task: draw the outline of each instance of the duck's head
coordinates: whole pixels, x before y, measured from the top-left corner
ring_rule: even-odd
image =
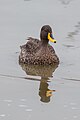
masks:
[[[44,43],[48,43],[50,41],[56,43],[56,41],[53,37],[52,33],[52,29],[49,25],[45,25],[41,28],[40,37],[42,42]]]

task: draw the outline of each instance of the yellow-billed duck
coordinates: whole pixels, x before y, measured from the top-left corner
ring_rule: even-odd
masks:
[[[59,59],[55,52],[54,48],[49,44],[49,40],[52,42],[56,43],[56,41],[53,37],[52,34],[52,30],[50,26],[48,25],[44,25],[41,29],[40,36],[40,40],[30,37],[28,38],[28,42],[24,45],[20,46],[21,50],[19,57],[19,62],[22,63],[28,64],[41,65],[52,65],[56,63],[58,64],[59,63]]]

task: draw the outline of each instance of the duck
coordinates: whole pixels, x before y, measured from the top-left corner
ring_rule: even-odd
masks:
[[[29,65],[50,65],[59,64],[59,58],[55,52],[54,48],[49,44],[49,40],[50,41],[54,43],[56,43],[56,41],[53,36],[52,33],[52,29],[49,25],[45,25],[43,26],[42,27],[40,33],[40,40],[37,39],[32,37],[28,37],[27,40],[28,40],[27,43],[21,46],[20,47],[21,51],[20,52],[19,59],[19,63],[21,63]]]

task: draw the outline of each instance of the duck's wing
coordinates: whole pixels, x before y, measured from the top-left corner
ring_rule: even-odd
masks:
[[[21,50],[26,52],[27,55],[27,53],[30,54],[34,54],[36,52],[40,45],[40,41],[37,39],[30,37],[29,36],[27,40],[29,41],[24,45],[20,46]]]

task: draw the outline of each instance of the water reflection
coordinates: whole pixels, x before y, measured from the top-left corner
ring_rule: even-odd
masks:
[[[45,66],[31,65],[21,64],[23,63],[20,64],[22,68],[26,73],[27,75],[34,76],[40,76],[41,77],[40,81],[39,92],[38,92],[40,97],[40,101],[48,103],[49,101],[50,103],[50,97],[51,97],[53,92],[55,92],[55,90],[53,90],[49,89],[49,77],[52,77],[52,75],[55,70],[58,66],[58,64],[56,64],[53,66]]]
[[[67,38],[73,39],[74,36],[79,34],[80,30],[80,22],[78,22],[75,26],[75,30],[73,32],[69,32]]]
[[[59,0],[62,4],[67,5],[69,5],[71,1],[74,1],[72,0]]]
[[[42,98],[40,100],[43,102],[50,102],[50,97],[52,96],[52,92],[55,92],[55,90],[52,90],[48,88],[49,86],[48,82],[46,81],[49,79],[45,78],[41,78],[41,80],[39,90],[39,96]]]

